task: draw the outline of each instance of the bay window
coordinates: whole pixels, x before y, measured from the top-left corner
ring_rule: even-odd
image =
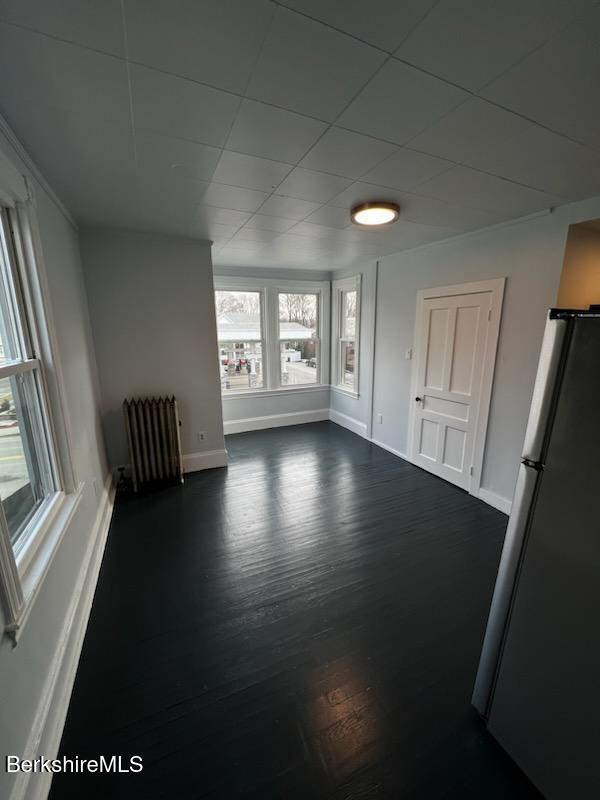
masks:
[[[280,386],[304,385],[320,383],[319,376],[319,327],[318,323],[319,295],[315,293],[278,292],[278,303],[280,355]]]
[[[217,325],[218,357],[223,397],[263,391],[290,391],[315,388],[329,383],[328,355],[329,311],[329,282],[283,281],[268,279],[241,279],[216,276],[215,281],[215,301]]]
[[[332,383],[335,387],[358,396],[359,386],[358,382],[360,321],[360,276],[333,281],[333,328],[334,334],[333,359],[333,378]]]
[[[263,360],[262,295],[260,291],[216,290],[215,296],[221,389],[225,393],[263,388]]]

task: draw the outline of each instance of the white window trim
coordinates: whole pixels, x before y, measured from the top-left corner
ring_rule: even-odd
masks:
[[[261,309],[262,307],[261,321],[264,353],[263,358],[263,386],[259,388],[222,392],[223,400],[246,398],[259,395],[266,396],[291,394],[309,391],[317,391],[329,388],[330,350],[329,338],[330,326],[330,285],[329,281],[282,280],[267,278],[262,279],[226,276],[214,276],[214,291],[262,291]],[[279,292],[298,293],[316,293],[319,297],[318,322],[319,343],[318,383],[293,386],[280,386],[280,352],[278,298]]]
[[[31,183],[22,175],[18,181],[16,168],[8,169],[12,162],[0,152],[0,203],[12,210],[12,224],[16,233],[17,267],[20,272],[20,292],[24,315],[36,358],[21,367],[27,371],[35,361],[41,387],[41,400],[49,444],[49,454],[55,478],[56,490],[35,513],[30,521],[31,533],[14,551],[7,529],[0,530],[0,593],[4,608],[5,632],[15,645],[34,604],[42,584],[70,521],[82,498],[83,484],[78,484],[73,467],[70,444],[73,439],[65,412],[65,392],[62,370],[57,354],[55,329],[50,309],[48,286],[35,207],[35,197]]]
[[[332,298],[331,379],[332,391],[358,399],[360,395],[360,377],[361,315],[362,300],[361,294],[361,274],[332,281]],[[356,327],[355,338],[355,391],[342,383],[340,354],[342,338],[341,333],[342,317],[341,304],[344,291],[357,291]]]

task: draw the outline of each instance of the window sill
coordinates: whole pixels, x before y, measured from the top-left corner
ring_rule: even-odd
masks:
[[[341,386],[335,386],[331,385],[331,390],[339,394],[344,395],[350,397],[354,399],[359,399],[359,393],[343,387]]]
[[[238,399],[252,397],[269,397],[282,396],[287,394],[292,395],[327,390],[331,387],[327,384],[317,384],[313,385],[309,385],[286,387],[282,387],[274,390],[262,389],[247,390],[235,392],[222,393],[222,400],[233,399]]]
[[[17,555],[17,567],[19,572],[24,599],[16,621],[16,640],[20,637],[47,574],[73,516],[78,507],[83,495],[83,484],[81,484],[71,493],[58,492],[40,513],[35,533],[30,537],[30,542]]]

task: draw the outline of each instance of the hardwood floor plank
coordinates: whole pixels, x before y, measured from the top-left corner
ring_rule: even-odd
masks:
[[[137,775],[56,775],[50,798],[260,798],[349,800],[353,798],[535,798],[538,793],[486,732],[469,702],[507,519],[491,507],[334,424],[327,422],[227,436],[230,467],[188,475],[185,484],[137,498],[118,498],[61,747],[64,756],[142,755],[145,770]]]

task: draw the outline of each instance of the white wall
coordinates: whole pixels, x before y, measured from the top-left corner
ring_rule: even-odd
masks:
[[[413,346],[417,289],[461,283],[474,280],[507,277],[482,477],[482,488],[508,501],[512,499],[547,310],[556,303],[569,222],[593,217],[595,201],[558,208],[555,212],[385,257],[380,261],[377,298],[376,354],[373,410],[373,438],[402,453],[406,453],[412,362],[403,359],[404,350]],[[377,414],[383,414],[383,423],[377,423]]]
[[[54,557],[16,648],[4,637],[0,642],[0,683],[2,694],[0,706],[0,740],[2,752],[21,755],[27,752],[33,736],[41,732],[38,726],[43,720],[42,710],[55,667],[65,645],[64,637],[70,632],[65,626],[70,606],[79,600],[77,581],[86,566],[86,559],[98,529],[95,525],[98,513],[106,502],[106,494],[103,490],[108,471],[101,437],[96,370],[76,231],[40,183],[33,179],[30,171],[4,136],[0,135],[0,148],[32,182],[35,190],[40,231],[48,281],[51,309],[55,324],[57,348],[63,370],[66,412],[71,433],[73,465],[77,482],[82,484],[82,498]],[[15,776],[6,774],[3,767],[0,771],[0,798],[10,798]],[[94,590],[89,584],[84,589],[85,595]]]
[[[82,231],[81,237],[84,268],[100,378],[103,420],[109,461],[112,467],[129,462],[122,410],[124,397],[175,394],[182,423],[181,437],[185,466],[196,454],[217,451],[224,451],[210,242],[111,229],[97,228]],[[207,434],[203,442],[197,437],[200,432]]]

